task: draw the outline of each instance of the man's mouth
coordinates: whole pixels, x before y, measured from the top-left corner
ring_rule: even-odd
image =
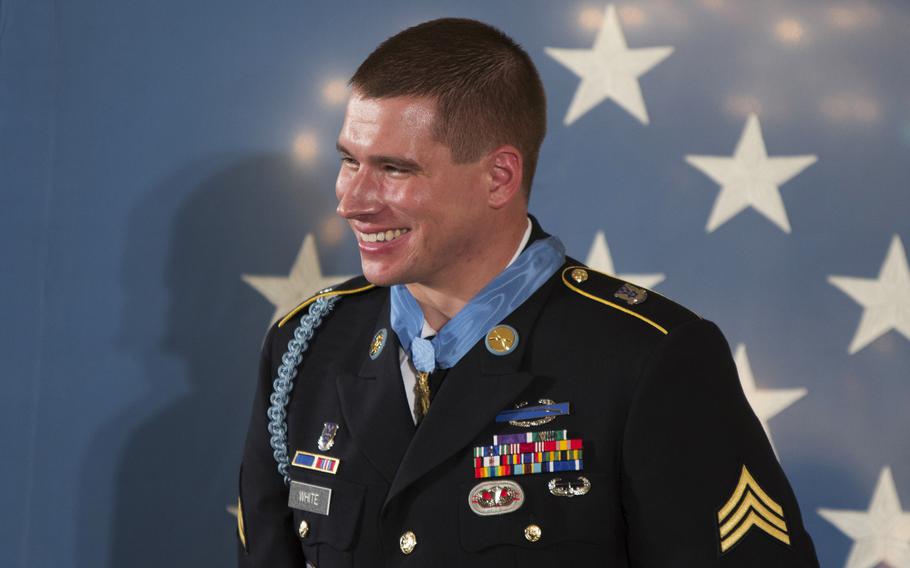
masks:
[[[358,232],[359,239],[364,242],[386,242],[394,240],[410,231],[405,228],[403,229],[392,229],[380,232],[370,233]]]

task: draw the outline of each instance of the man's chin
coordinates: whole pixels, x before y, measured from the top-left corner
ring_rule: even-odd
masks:
[[[393,271],[382,269],[377,269],[373,267],[362,264],[362,271],[365,278],[371,283],[377,286],[388,287],[398,284],[406,283],[403,275]]]

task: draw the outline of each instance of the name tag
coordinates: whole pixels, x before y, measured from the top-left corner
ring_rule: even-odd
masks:
[[[322,515],[329,515],[332,490],[327,488],[291,480],[288,506],[292,508]]]

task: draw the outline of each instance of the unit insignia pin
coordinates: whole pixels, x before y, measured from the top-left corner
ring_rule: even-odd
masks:
[[[512,327],[504,324],[500,324],[492,328],[486,335],[486,346],[489,352],[495,355],[505,355],[513,351],[519,342],[518,332]]]
[[[564,497],[571,497],[585,495],[591,490],[591,482],[585,476],[580,476],[575,480],[566,480],[558,477],[550,480],[547,486],[550,493],[555,496]]]
[[[324,423],[322,431],[318,439],[317,446],[320,451],[328,451],[334,446],[334,439],[339,427],[337,423],[331,422]]]
[[[570,406],[569,402],[557,403],[550,399],[543,398],[538,400],[538,406],[528,406],[528,402],[521,402],[516,405],[514,409],[500,412],[495,418],[496,422],[508,422],[510,425],[520,427],[536,427],[550,422],[558,416],[568,415]]]
[[[371,343],[369,353],[372,360],[375,360],[381,353],[385,345],[388,333],[386,328],[382,328],[375,335]]]
[[[588,279],[588,273],[585,269],[579,268],[574,268],[570,274],[573,280],[580,284],[584,282]]]
[[[614,297],[623,300],[630,305],[637,305],[647,300],[648,294],[646,290],[628,283],[624,283],[614,294]]]
[[[504,480],[499,480],[495,482],[483,482],[476,485],[470,490],[468,497],[468,503],[472,511],[478,515],[483,516],[497,515],[512,512],[520,508],[524,502],[524,493],[520,485],[512,481]]]

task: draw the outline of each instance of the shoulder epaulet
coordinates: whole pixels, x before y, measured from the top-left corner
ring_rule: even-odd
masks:
[[[693,319],[700,319],[698,315],[684,307],[656,293],[646,289],[580,265],[573,265],[563,269],[561,275],[562,283],[573,291],[589,299],[623,312],[648,324],[664,334],[668,334],[670,329]]]
[[[357,294],[374,288],[377,286],[368,282],[364,276],[357,276],[338,285],[323,289],[319,291],[296,307],[279,321],[278,327],[281,327],[296,316],[302,310],[320,298],[326,297]]]

